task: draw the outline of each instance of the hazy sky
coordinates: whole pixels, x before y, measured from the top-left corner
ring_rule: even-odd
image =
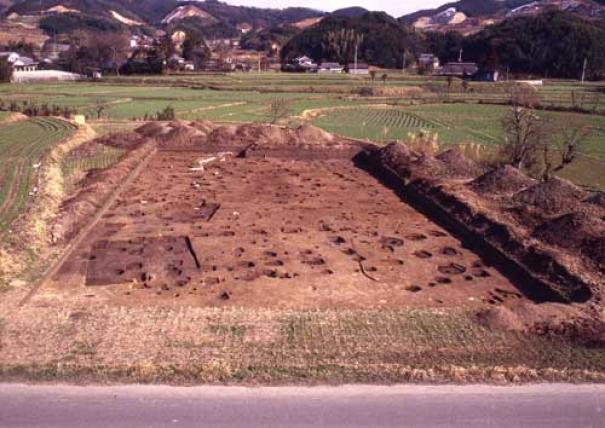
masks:
[[[330,11],[346,7],[355,6],[359,6],[371,10],[379,10],[384,11],[396,17],[421,9],[432,8],[448,2],[447,0],[343,0],[303,0],[299,1],[289,0],[225,0],[230,4],[251,6],[280,8],[293,6],[298,7],[306,7],[313,8],[325,11]]]

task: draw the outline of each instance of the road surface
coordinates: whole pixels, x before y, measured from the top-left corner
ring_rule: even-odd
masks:
[[[246,427],[440,427],[489,428],[494,427],[605,428],[605,385],[534,385],[514,387],[472,386],[394,386],[292,387],[263,388],[225,387],[113,386],[109,387],[43,386],[12,384],[0,384],[0,427],[92,427]]]

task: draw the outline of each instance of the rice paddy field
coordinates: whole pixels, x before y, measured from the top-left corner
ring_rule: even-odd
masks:
[[[35,175],[45,154],[52,145],[63,140],[71,135],[75,130],[75,126],[62,120],[51,118],[36,118],[16,123],[3,125],[0,129],[0,234],[7,230],[12,222],[24,209],[30,196],[35,189]]]
[[[381,78],[381,72],[373,82],[369,76],[321,75],[274,73],[193,74],[189,75],[140,77],[114,77],[95,84],[91,82],[51,84],[0,85],[0,105],[12,103],[69,107],[87,116],[89,123],[102,134],[134,129],[142,121],[151,119],[165,107],[173,107],[178,119],[190,120],[203,119],[226,123],[267,122],[271,119],[270,103],[278,97],[288,100],[288,116],[280,122],[292,124],[309,122],[328,131],[354,138],[383,142],[396,139],[402,140],[420,131],[435,134],[444,145],[477,144],[494,152],[502,139],[501,121],[508,108],[504,104],[509,96],[509,84],[472,82],[464,88],[457,80],[450,85],[442,78],[417,76],[390,71],[385,83]],[[600,113],[605,111],[605,86],[602,82],[583,85],[573,81],[547,80],[533,91],[544,107],[570,107],[574,104],[597,114],[560,113],[540,110],[539,115],[547,116],[558,122],[581,120],[592,126],[593,132],[585,146],[582,161],[564,171],[563,175],[583,185],[605,189],[605,117]],[[375,96],[359,96],[360,88],[370,88]],[[8,114],[2,111],[0,121]]]

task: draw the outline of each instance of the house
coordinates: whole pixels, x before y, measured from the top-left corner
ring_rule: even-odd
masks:
[[[446,64],[439,70],[438,74],[442,76],[450,76],[464,78],[472,77],[476,75],[479,70],[479,68],[477,64],[473,62],[451,62]]]
[[[321,64],[320,64],[318,68],[318,73],[331,74],[343,73],[343,67],[339,63],[331,62],[325,62]]]
[[[12,67],[14,71],[37,71],[39,63],[33,59],[28,57],[22,56],[15,52],[0,52],[0,58],[4,58]]]
[[[427,53],[423,53],[425,54],[421,54],[418,60],[418,70],[427,73],[431,73],[440,68],[440,62],[438,57],[433,54]]]
[[[356,75],[368,75],[369,73],[369,68],[368,64],[364,63],[351,63],[347,65],[347,71],[349,74]]]
[[[304,72],[316,72],[318,67],[316,63],[310,58],[306,56],[301,56],[293,59],[290,64],[287,64],[284,68],[285,71]]]

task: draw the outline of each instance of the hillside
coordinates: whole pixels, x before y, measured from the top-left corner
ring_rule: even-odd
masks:
[[[56,12],[56,7],[60,6],[72,12],[101,19],[115,19],[115,12],[128,19],[154,25],[176,21],[193,16],[208,15],[227,25],[233,26],[245,23],[255,27],[267,27],[281,24],[292,23],[315,17],[323,16],[322,12],[305,8],[267,9],[251,7],[234,6],[214,0],[200,1],[156,0],[24,0],[8,8],[4,14],[29,15]],[[184,8],[194,13],[178,13]]]
[[[568,12],[586,18],[605,17],[605,0],[594,1],[590,0],[539,0],[535,1],[527,0],[461,0],[456,2],[449,3],[435,9],[423,10],[401,17],[401,21],[418,28],[430,31],[457,31],[464,34],[476,33],[486,27],[510,17],[533,16],[550,11],[559,11]]]
[[[358,17],[332,16],[325,17],[321,22],[306,29],[292,38],[282,49],[282,58],[286,61],[300,55],[307,55],[318,61],[328,60],[344,63],[352,62],[354,57],[355,45],[358,44],[358,60],[386,68],[400,68],[405,51],[416,51],[422,37],[410,27],[402,24],[385,13],[381,12],[371,12]]]

